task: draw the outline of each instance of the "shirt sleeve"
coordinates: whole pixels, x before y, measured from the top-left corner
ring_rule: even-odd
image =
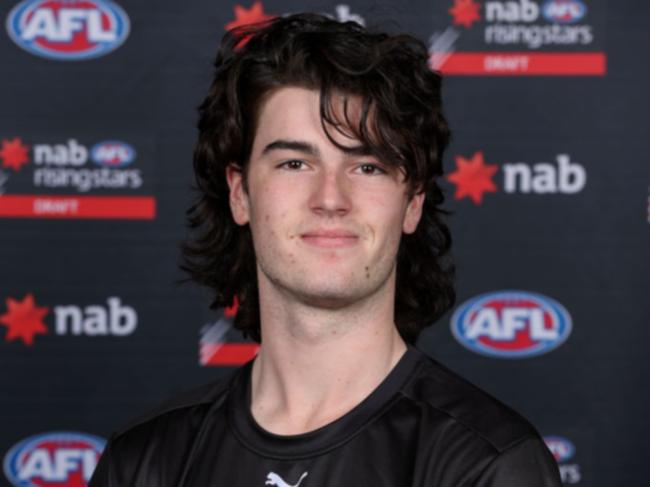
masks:
[[[475,487],[560,487],[562,484],[557,463],[544,443],[540,438],[530,438],[515,445],[500,453],[483,471],[476,482]]]

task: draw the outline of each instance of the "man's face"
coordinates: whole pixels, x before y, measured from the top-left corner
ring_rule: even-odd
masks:
[[[414,233],[421,214],[423,195],[419,194],[409,200],[402,171],[358,150],[344,152],[331,143],[321,126],[318,91],[295,87],[285,87],[273,92],[261,106],[247,173],[247,190],[244,190],[241,173],[231,166],[227,172],[233,217],[239,225],[250,224],[256,255],[260,290],[272,288],[278,292],[313,306],[337,308],[353,304],[394,285],[396,256],[402,232]],[[360,141],[345,137],[332,128],[328,131],[343,146],[360,148]],[[358,100],[352,99],[352,114]],[[340,97],[334,106],[343,107]]]

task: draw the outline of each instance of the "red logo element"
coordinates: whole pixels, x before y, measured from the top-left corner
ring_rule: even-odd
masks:
[[[26,295],[22,301],[18,301],[8,297],[6,301],[8,312],[0,316],[0,324],[9,327],[4,341],[10,341],[20,338],[27,346],[32,346],[35,334],[48,334],[47,326],[43,323],[43,319],[49,310],[47,307],[40,307],[35,305],[34,298],[31,293]]]
[[[0,200],[0,217],[41,218],[111,219],[150,220],[155,218],[156,212],[156,201],[154,197],[144,196],[91,196],[27,195],[9,195],[3,194]]]
[[[462,25],[467,28],[471,28],[474,22],[480,21],[480,9],[481,5],[473,0],[454,0],[454,5],[449,9],[449,13],[453,16],[453,25]]]
[[[606,74],[606,57],[603,53],[555,52],[540,52],[536,53],[520,52],[454,52],[446,58],[440,69],[443,74],[452,75],[478,75],[501,76],[521,75],[536,76],[593,76],[591,75],[602,76]]]
[[[11,168],[15,171],[20,170],[23,165],[29,162],[29,155],[28,157],[29,146],[23,144],[20,138],[17,137],[11,140],[6,139],[2,140],[2,146],[0,150],[0,156],[3,160],[2,166],[5,168]]]
[[[259,1],[255,1],[249,10],[239,5],[235,5],[234,8],[235,20],[228,23],[225,27],[226,30],[231,30],[243,26],[268,21],[276,17],[264,12],[262,3]],[[249,37],[245,37],[238,43],[236,47],[239,48],[243,47],[249,39]]]
[[[4,462],[4,471],[11,484],[15,486],[44,487],[86,487],[97,464],[106,442],[103,438],[98,437],[84,433],[71,431],[56,431],[52,432],[37,434],[24,439],[16,444],[7,452]]]
[[[236,316],[239,306],[239,301],[236,295],[233,300],[232,304],[224,309],[224,314],[226,318],[233,318]]]
[[[203,326],[200,333],[199,361],[202,366],[236,366],[241,365],[253,359],[256,355],[259,349],[259,344],[251,342],[231,342],[227,341],[227,335],[232,328],[240,304],[236,296],[231,305],[221,310],[218,315],[218,319],[213,323]]]
[[[447,179],[457,186],[454,198],[458,200],[468,196],[477,205],[482,203],[482,197],[485,192],[496,192],[497,188],[492,180],[492,177],[498,169],[498,165],[485,164],[482,151],[477,151],[471,158],[467,159],[461,156],[455,158],[457,167],[456,171],[447,176]]]
[[[505,290],[481,295],[464,302],[451,317],[452,334],[461,344],[473,352],[497,358],[521,358],[544,354],[555,349],[564,343],[571,333],[572,325],[570,314],[559,302],[545,296],[524,291]]]
[[[50,59],[65,60],[77,60],[93,58],[104,55],[120,46],[128,38],[130,22],[126,13],[111,0],[23,0],[10,11],[6,22],[7,30],[12,40],[19,46],[32,54]]]

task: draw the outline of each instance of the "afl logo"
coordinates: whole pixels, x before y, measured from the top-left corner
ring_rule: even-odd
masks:
[[[126,166],[130,164],[135,160],[136,154],[135,150],[129,145],[123,142],[117,141],[104,141],[93,146],[91,150],[91,158],[97,165],[114,168]]]
[[[565,24],[574,23],[580,20],[586,15],[587,9],[586,5],[581,0],[548,0],[542,7],[542,12],[545,18],[550,22]]]
[[[108,0],[24,0],[13,8],[7,17],[6,26],[10,37],[19,46],[34,55],[57,60],[82,60],[102,56],[118,48],[128,37],[130,26],[129,18],[119,6]]]
[[[571,318],[567,310],[556,301],[542,295],[521,291],[502,291],[478,296],[466,302],[457,309],[451,318],[451,329],[454,336],[462,345],[474,352],[491,357],[504,358],[522,358],[544,354],[560,346],[570,336],[572,325]]]
[[[52,432],[33,436],[23,440],[11,448],[6,455],[4,461],[4,468],[5,474],[11,483],[17,487],[75,487],[86,486],[90,479],[105,445],[105,440],[88,434],[73,432]]]
[[[567,461],[575,454],[575,446],[566,438],[558,436],[547,436],[543,438],[547,446],[558,463]]]

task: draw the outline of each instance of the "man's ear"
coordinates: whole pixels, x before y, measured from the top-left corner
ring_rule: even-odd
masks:
[[[248,223],[250,219],[250,213],[248,195],[244,187],[244,179],[243,169],[232,163],[226,167],[226,178],[230,190],[229,197],[229,201],[232,215],[235,222],[239,225],[244,225]]]
[[[408,203],[403,223],[403,233],[408,234],[414,233],[421,218],[424,200],[425,198],[425,193],[421,191],[412,196],[412,197]]]

